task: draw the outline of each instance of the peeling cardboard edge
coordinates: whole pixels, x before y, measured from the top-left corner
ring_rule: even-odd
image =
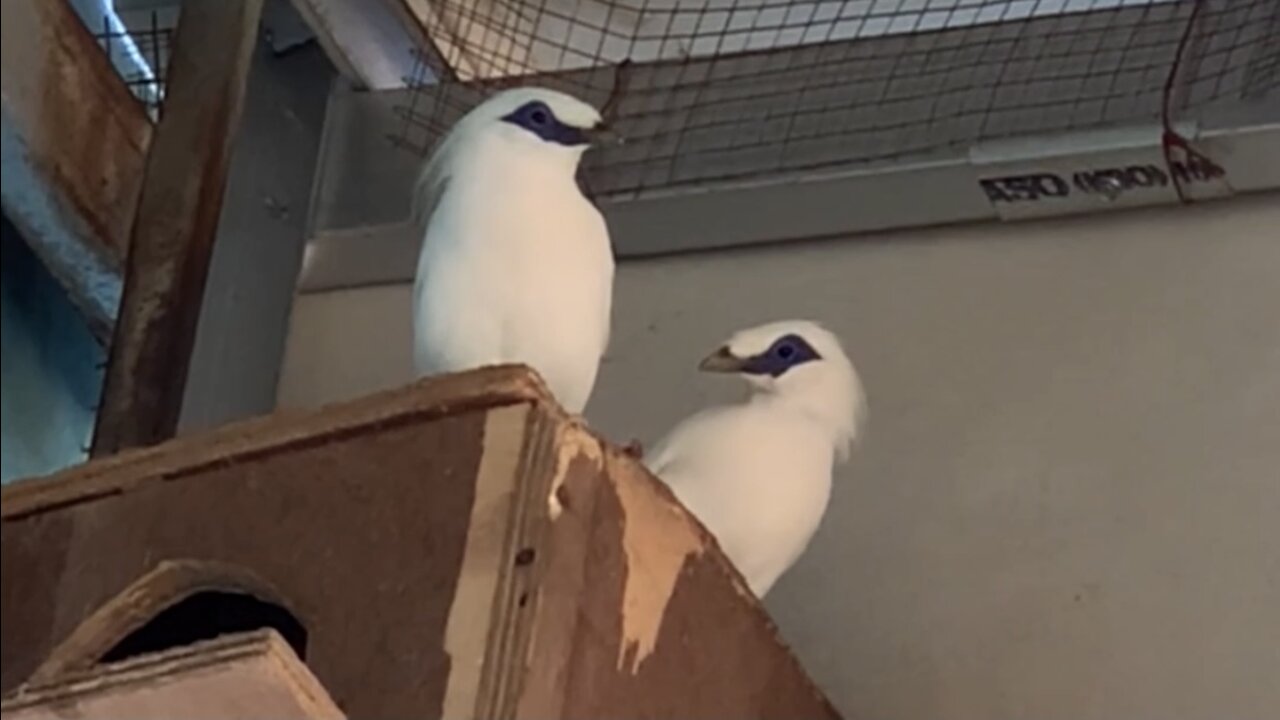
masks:
[[[475,482],[475,491],[458,582],[445,630],[444,648],[450,658],[450,667],[441,714],[445,718],[481,717],[478,705],[494,622],[501,571],[506,560],[507,530],[516,500],[517,471],[525,441],[524,432],[531,410],[527,404],[493,410],[486,418],[481,459]]]
[[[47,682],[21,686],[0,704],[0,708],[7,714],[55,700],[64,703],[121,687],[145,684],[183,673],[228,664],[245,658],[261,656],[271,658],[305,695],[306,702],[325,715],[337,718],[342,716],[324,689],[284,640],[273,630],[268,629],[226,635],[213,639],[92,668],[62,676]]]
[[[700,532],[692,518],[678,503],[662,497],[653,485],[661,480],[646,482],[640,474],[611,472],[609,476],[620,504],[622,517],[622,547],[626,564],[622,609],[622,634],[616,668],[635,675],[643,662],[655,651],[666,611],[676,587],[678,578],[689,559],[701,556],[714,541]]]

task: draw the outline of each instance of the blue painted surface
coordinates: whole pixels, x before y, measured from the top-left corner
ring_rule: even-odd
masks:
[[[60,287],[5,218],[0,236],[0,463],[0,478],[5,484],[19,478],[51,472],[84,460],[102,380],[103,349],[95,342],[83,320]]]

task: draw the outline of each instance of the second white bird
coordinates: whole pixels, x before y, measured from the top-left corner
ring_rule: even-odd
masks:
[[[835,336],[813,322],[791,321],[768,324],[739,332],[699,365],[704,371],[740,373],[753,388],[746,402],[704,410],[682,421],[645,459],[649,467],[707,527],[758,597],[762,597],[805,550],[824,516],[830,495],[834,462],[845,459],[865,417],[865,398],[860,379]]]
[[[446,136],[421,174],[415,190],[415,215],[425,232],[414,289],[414,364],[418,375],[445,373],[502,363],[525,363],[539,371],[560,403],[571,412],[580,414],[589,399],[609,336],[614,263],[606,225],[600,213],[582,193],[575,178],[580,159],[602,127],[601,115],[591,106],[563,93],[537,88],[522,88],[498,93],[468,113]]]

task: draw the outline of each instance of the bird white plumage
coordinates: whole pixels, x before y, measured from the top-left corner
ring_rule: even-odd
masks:
[[[845,460],[865,420],[866,404],[862,383],[837,338],[816,323],[800,320],[771,323],[735,333],[722,348],[702,361],[701,370],[739,373],[749,381],[752,390],[745,402],[702,410],[681,422],[646,456],[646,463],[715,537],[757,596],[762,598],[804,552],[823,518],[829,501],[834,464]]]
[[[469,112],[448,133],[422,171],[414,192],[414,215],[424,235],[414,289],[414,367],[419,376],[459,371],[488,365],[519,362],[536,368],[560,403],[572,413],[581,413],[589,398],[609,336],[614,261],[604,218],[579,189],[575,176],[582,155],[603,124],[597,109],[568,95],[541,88],[520,88],[496,94]]]

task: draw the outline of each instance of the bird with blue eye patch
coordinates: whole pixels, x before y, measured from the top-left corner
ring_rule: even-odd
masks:
[[[592,133],[599,132],[599,127],[590,129],[567,124],[558,119],[549,106],[541,100],[532,100],[522,105],[503,119],[531,132],[542,140],[570,147],[590,145]]]
[[[530,86],[496,93],[465,115],[443,138],[421,172],[413,194],[413,217],[423,237],[413,293],[414,368],[419,377],[497,364],[522,363],[535,368],[562,406],[579,415],[589,400],[609,337],[614,263],[606,221],[577,185],[576,175],[582,156],[591,146],[612,139],[597,109],[565,93]]]
[[[753,375],[765,375],[776,379],[797,365],[822,359],[803,337],[797,334],[788,334],[778,339],[764,352],[746,359],[737,369],[741,372]],[[722,361],[718,355],[705,362],[710,366]],[[723,352],[732,352],[722,347]]]
[[[837,337],[817,323],[801,320],[771,323],[740,331],[699,364],[701,371],[738,374],[751,388],[744,402],[702,410],[679,423],[643,460],[653,473],[667,484],[687,509],[703,523],[758,597],[764,597],[783,573],[802,555],[821,522],[829,501],[834,465],[845,460],[866,419],[866,398],[860,379]]]

